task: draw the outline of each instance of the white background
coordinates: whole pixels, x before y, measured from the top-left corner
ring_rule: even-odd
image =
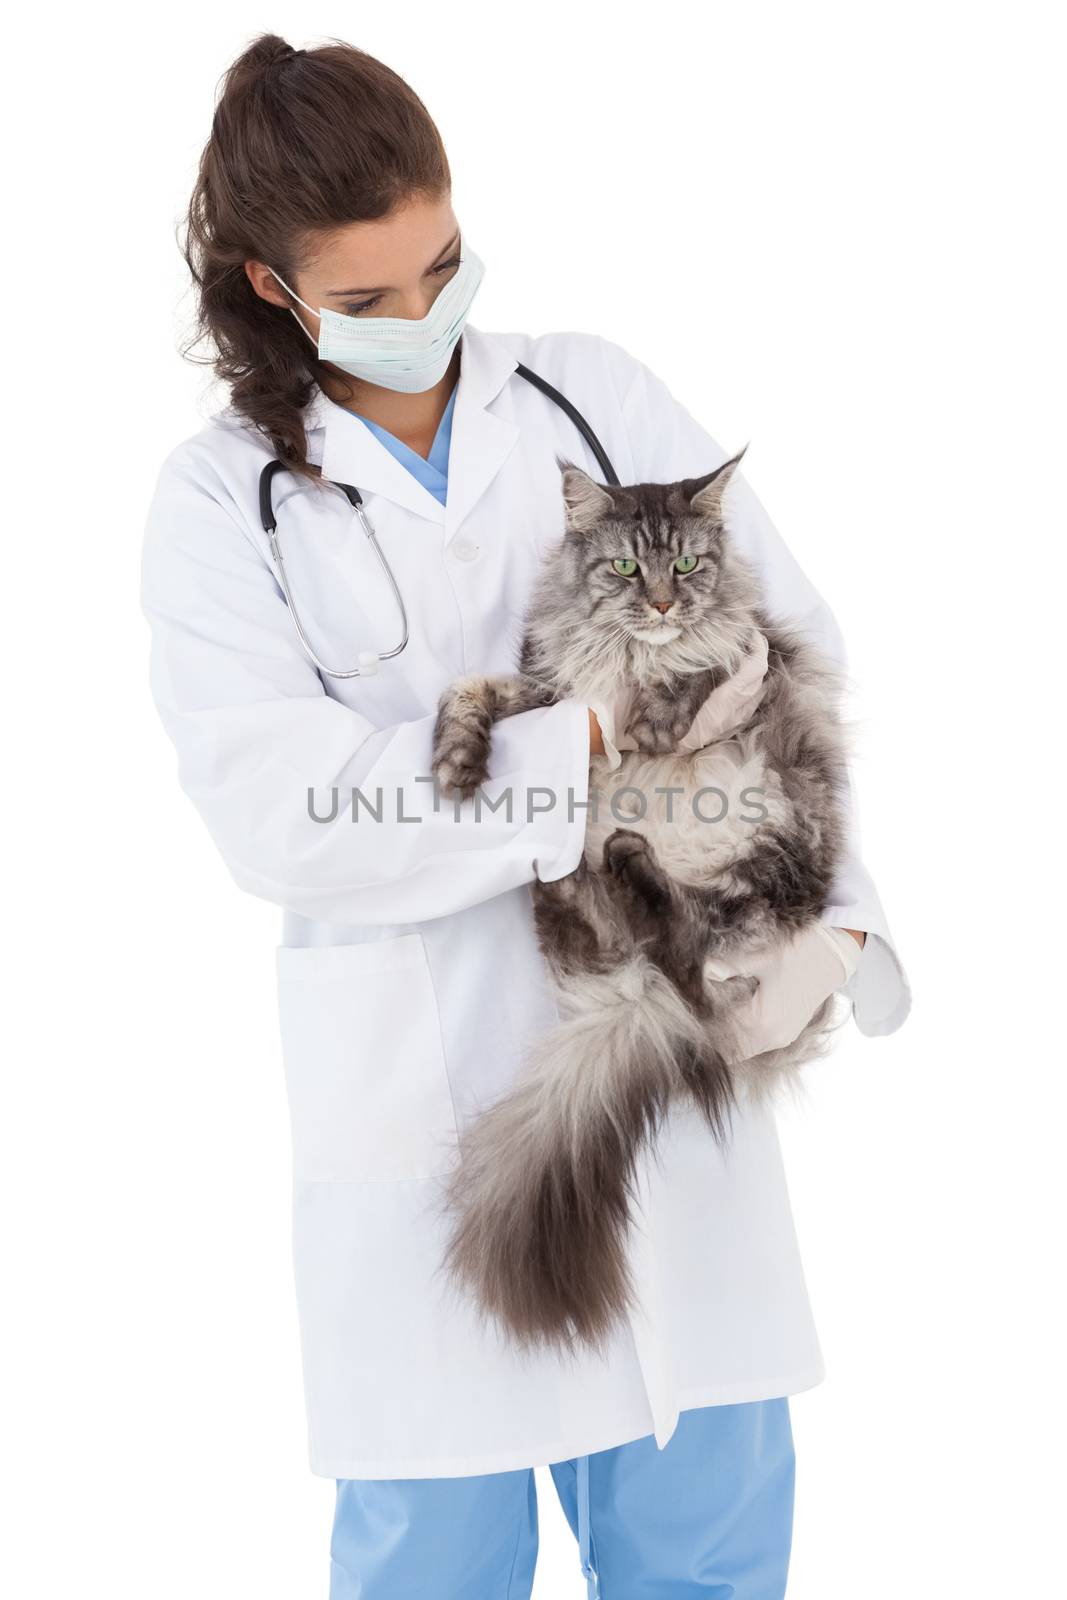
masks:
[[[810,1071],[811,1104],[782,1119],[794,1206],[829,1378],[792,1404],[800,1468],[790,1600],[1051,1596],[1062,1574],[1062,894],[1064,416],[1062,47],[1051,6],[962,4],[557,5],[250,6],[24,11],[6,70],[5,503],[2,541],[7,750],[5,1081],[2,1138],[5,1591],[13,1596],[325,1600],[332,1485],[308,1473],[289,1249],[289,1146],[272,983],[277,911],[237,892],[178,782],[149,694],[137,571],[144,512],[160,461],[217,403],[174,346],[191,304],[174,238],[223,69],[253,34],[271,27],[301,46],[334,34],[377,54],[412,82],[439,124],[451,159],[457,217],[488,266],[471,321],[490,330],[588,329],[618,341],[653,368],[726,448],[752,440],[744,472],[844,627],[862,724],[856,771],[867,853],[916,993],[912,1020],[893,1038],[866,1040],[852,1027],[831,1060]],[[583,1595],[575,1548],[543,1467],[537,1600]]]

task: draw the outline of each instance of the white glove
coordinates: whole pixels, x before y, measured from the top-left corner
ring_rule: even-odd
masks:
[[[713,690],[698,710],[690,728],[678,743],[679,750],[692,752],[703,748],[726,736],[750,717],[762,695],[768,660],[768,642],[763,634],[759,632],[737,672]],[[621,764],[621,751],[634,751],[637,743],[625,731],[633,705],[634,693],[633,688],[623,687],[604,700],[591,705],[601,727],[606,756],[611,771]]]
[[[847,931],[816,922],[804,929],[795,938],[737,966],[714,958],[704,962],[705,973],[712,978],[726,978],[742,972],[759,978],[759,989],[734,1012],[740,1048],[735,1060],[740,1061],[790,1044],[797,1038],[824,1000],[850,979],[857,968],[863,950]]]

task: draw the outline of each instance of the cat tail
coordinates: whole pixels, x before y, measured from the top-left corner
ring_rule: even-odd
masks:
[[[459,1159],[445,1182],[445,1208],[454,1222],[443,1265],[472,1296],[483,1317],[494,1317],[519,1346],[594,1347],[602,1352],[613,1329],[634,1302],[627,1260],[627,1240],[638,1155],[652,1144],[671,1098],[692,1093],[718,1135],[724,1138],[732,1101],[732,1079],[707,1027],[667,977],[641,955],[609,974],[581,974],[555,980],[561,1021],[535,1042],[521,1081],[469,1123],[459,1136]]]

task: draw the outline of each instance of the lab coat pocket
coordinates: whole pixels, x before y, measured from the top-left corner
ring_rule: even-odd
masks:
[[[295,1177],[316,1182],[425,1178],[447,1168],[456,1142],[456,1121],[447,1073],[437,1002],[422,935],[414,933],[380,941],[324,947],[281,947],[276,951],[282,1047],[291,1120]]]

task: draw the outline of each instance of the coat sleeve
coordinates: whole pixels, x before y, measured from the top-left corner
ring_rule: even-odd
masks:
[[[848,998],[856,1025],[866,1035],[885,1035],[899,1028],[910,1011],[910,989],[877,889],[861,858],[860,828],[851,776],[848,787],[848,847],[823,918],[828,925],[863,930],[868,933],[857,969],[841,992]],[[706,474],[725,461],[729,453],[704,430],[657,376],[618,345],[603,339],[604,352],[623,413],[625,434],[631,450],[632,481],[671,481]],[[806,631],[847,674],[848,664],[843,638],[831,609],[808,580],[740,470],[733,478],[728,499],[730,529],[740,549],[759,573],[769,609]]]
[[[151,632],[150,685],[165,728],[177,750],[180,783],[198,809],[239,887],[311,919],[359,924],[398,924],[442,917],[526,883],[563,877],[576,868],[583,850],[589,770],[589,709],[574,699],[515,715],[494,728],[492,762],[484,793],[496,806],[445,800],[429,780],[435,713],[381,728],[330,696],[302,652],[279,584],[206,453],[187,443],[165,460],[149,506],[143,551],[141,601]],[[352,790],[363,796],[353,821]],[[329,817],[334,789],[339,802],[336,817]]]

